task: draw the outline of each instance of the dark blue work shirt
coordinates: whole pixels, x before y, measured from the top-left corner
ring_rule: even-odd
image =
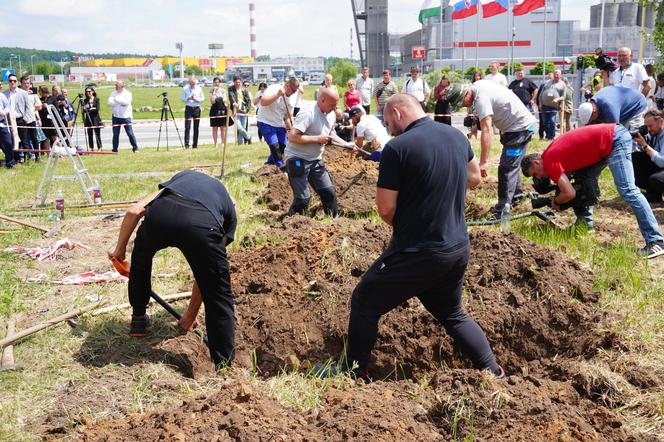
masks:
[[[403,133],[387,143],[382,151],[377,187],[398,191],[397,206],[393,221],[393,234],[390,248],[396,251],[414,251],[424,249],[448,249],[469,241],[465,221],[465,200],[467,184],[467,165],[475,157],[469,142],[462,132],[450,126],[433,121],[426,116],[413,122]]]
[[[611,86],[603,88],[593,96],[592,100],[596,103],[599,113],[598,120],[602,123],[620,123],[630,119],[637,115],[646,111],[647,107],[647,103],[643,94],[636,90],[622,87]]]
[[[167,189],[188,199],[197,202],[206,208],[214,217],[218,222],[222,229],[222,234],[226,236],[229,242],[233,240],[237,222],[235,208],[232,200],[225,187],[220,181],[205,174],[189,170],[185,170],[178,173],[169,180],[158,185],[160,189]]]

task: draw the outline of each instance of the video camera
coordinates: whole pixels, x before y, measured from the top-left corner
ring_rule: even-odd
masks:
[[[570,174],[570,181],[576,192],[575,198],[570,201],[559,205],[561,210],[566,210],[570,208],[585,208],[597,204],[600,193],[599,185],[596,176],[591,177],[584,173],[583,169],[574,174]],[[539,178],[533,177],[533,184],[536,194],[531,193],[531,203],[533,209],[539,209],[546,206],[552,207],[552,199],[548,197],[537,197],[537,194],[542,195],[555,191],[556,196],[560,194],[558,186],[553,183],[550,178]]]
[[[163,92],[157,95],[157,98],[162,97],[167,98],[168,96],[168,92],[164,91],[166,92]]]
[[[479,125],[479,119],[477,116],[473,115],[468,115],[464,118],[463,122],[463,126],[467,128],[471,128]]]
[[[597,59],[596,57],[595,65],[597,69],[607,72],[612,72],[618,69],[618,63],[610,57],[608,55],[604,54],[602,48],[597,48],[595,52]]]
[[[77,95],[79,100],[84,100],[85,97],[83,93],[78,93],[78,95]]]

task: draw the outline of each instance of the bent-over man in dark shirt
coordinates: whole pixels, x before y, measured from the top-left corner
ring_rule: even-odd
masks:
[[[431,314],[439,321],[477,368],[486,369],[499,376],[504,376],[502,368],[497,364],[484,332],[464,311],[461,304],[463,280],[469,257],[469,245],[464,212],[466,189],[480,183],[480,168],[467,139],[460,131],[450,126],[439,124],[428,118],[415,98],[405,94],[398,94],[388,100],[384,110],[385,121],[395,137],[384,146],[380,164],[376,198],[377,209],[382,219],[394,229],[389,246],[362,277],[352,296],[346,362],[347,368],[357,364],[356,375],[366,377],[371,351],[377,338],[378,324],[380,317],[412,297],[417,297]]]
[[[157,251],[170,247],[176,247],[183,253],[193,272],[195,280],[192,290],[192,297],[187,311],[179,322],[180,327],[189,331],[194,325],[196,316],[201,304],[205,305],[205,317],[209,348],[212,360],[218,367],[229,364],[234,356],[234,304],[226,252],[226,245],[233,241],[237,221],[233,202],[226,189],[219,181],[204,174],[192,171],[181,171],[168,181],[159,185],[159,190],[128,209],[121,227],[116,247],[108,252],[109,257],[122,262],[125,258],[127,244],[140,219],[144,219],[137,232],[131,259],[131,270],[128,287],[130,303],[133,311],[129,336],[140,337],[146,334],[148,323],[146,311],[151,291],[152,260]]]

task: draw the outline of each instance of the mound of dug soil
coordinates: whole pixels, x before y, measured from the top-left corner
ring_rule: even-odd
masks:
[[[622,420],[606,409],[580,397],[569,385],[529,377],[525,379],[513,378],[502,382],[491,379],[473,370],[453,370],[434,378],[427,389],[408,381],[361,384],[346,388],[331,388],[322,396],[320,409],[304,414],[281,405],[262,391],[260,384],[237,383],[229,385],[211,397],[187,401],[177,409],[127,417],[122,419],[98,422],[88,427],[79,427],[78,439],[86,441],[149,440],[184,440],[207,441],[236,440],[250,441],[269,440],[281,441],[302,440],[459,440],[472,435],[485,440],[504,441],[555,440],[559,441],[638,440],[624,432]]]
[[[366,221],[340,219],[327,223],[319,223],[304,217],[287,218],[282,227],[268,229],[260,236],[273,240],[268,243],[239,250],[230,256],[238,319],[236,339],[239,363],[250,368],[255,362],[264,375],[273,375],[282,368],[304,360],[314,361],[338,356],[342,350],[346,333],[351,293],[361,275],[386,247],[390,233],[387,227]],[[602,318],[596,309],[597,294],[592,291],[590,272],[557,252],[540,247],[516,235],[503,235],[491,230],[478,230],[471,235],[472,251],[466,278],[466,306],[470,314],[484,328],[500,362],[510,371],[537,371],[553,357],[589,355],[598,348],[615,345],[613,335],[594,333],[594,326]],[[433,317],[427,313],[418,301],[411,300],[383,318],[380,327],[380,336],[374,352],[376,375],[400,378],[417,376],[444,366],[469,367],[469,362],[455,352],[451,340]]]
[[[330,147],[325,150],[324,159],[333,181],[337,193],[339,209],[342,215],[351,217],[369,214],[374,210],[375,189],[378,175],[378,163],[366,161],[351,157],[339,148]],[[267,205],[269,210],[286,213],[292,201],[292,194],[287,175],[273,166],[264,166],[255,173],[256,179],[262,180],[266,186],[264,193],[259,197],[258,202]],[[313,195],[310,206],[312,213],[319,202],[314,190],[310,188]]]

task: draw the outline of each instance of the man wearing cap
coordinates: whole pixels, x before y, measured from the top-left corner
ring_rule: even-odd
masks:
[[[576,191],[570,182],[568,174],[582,169],[591,168],[590,179],[597,179],[607,162],[612,174],[617,190],[621,197],[631,208],[636,218],[642,235],[646,243],[645,247],[638,250],[638,255],[650,259],[664,254],[664,238],[652,210],[645,197],[636,186],[631,154],[632,146],[632,138],[627,129],[620,125],[612,124],[597,124],[580,128],[561,135],[541,154],[531,154],[525,157],[520,165],[525,176],[543,179],[550,178],[556,183],[560,191],[552,200],[553,210],[560,210],[560,205],[570,201],[576,197]],[[584,209],[575,209],[578,221],[587,223],[592,228],[592,207]]]
[[[279,167],[283,166],[282,154],[286,145],[286,127],[291,125],[286,106],[286,99],[298,91],[299,87],[299,82],[296,77],[290,77],[284,85],[275,84],[268,87],[263,93],[260,100],[260,106],[257,115],[257,124],[259,129],[270,149],[270,155],[266,163],[269,164],[275,164]]]
[[[382,150],[385,144],[391,139],[385,127],[377,117],[365,114],[363,109],[359,106],[355,106],[350,109],[349,114],[353,125],[355,126],[356,134],[355,144],[358,149],[363,149],[371,154],[364,159],[379,162]]]
[[[492,210],[493,217],[499,217],[506,205],[511,205],[518,200],[518,196],[523,193],[519,171],[519,166],[535,129],[535,118],[515,94],[506,87],[487,80],[479,80],[472,84],[463,98],[463,106],[468,108],[472,106],[480,121],[481,135],[481,143],[480,166],[482,177],[486,177],[488,173],[488,162],[491,149],[493,134],[492,125],[496,126],[500,132],[500,141],[503,147],[498,170],[498,201]]]
[[[429,99],[431,91],[425,80],[419,76],[420,72],[419,67],[413,67],[411,70],[411,78],[406,81],[402,92],[414,96],[418,101],[424,110]]]
[[[647,102],[645,98],[639,91],[628,88],[612,86],[608,86],[601,89],[592,97],[590,101],[579,105],[578,114],[579,125],[584,125],[598,123],[613,123],[623,125],[630,133],[634,134],[638,132],[638,128],[644,124],[644,115],[647,110]]]
[[[331,88],[324,88],[320,91],[315,105],[300,111],[288,133],[288,143],[285,149],[286,167],[290,184],[293,192],[293,201],[288,211],[289,215],[296,214],[305,214],[311,197],[309,185],[314,189],[320,198],[324,211],[328,215],[336,217],[338,213],[335,190],[332,181],[323,161],[322,157],[325,145],[333,139],[342,145],[347,143],[332,133],[336,118],[335,110],[339,99],[338,91]]]

